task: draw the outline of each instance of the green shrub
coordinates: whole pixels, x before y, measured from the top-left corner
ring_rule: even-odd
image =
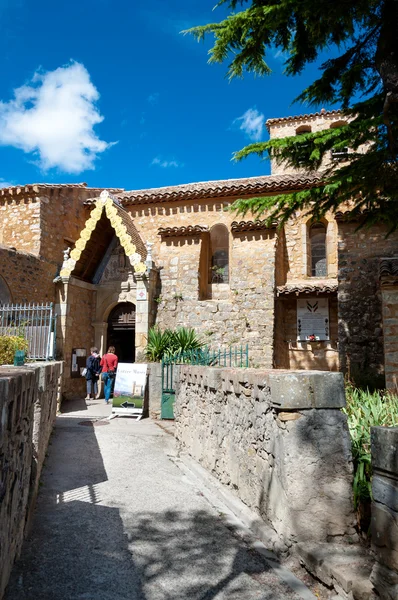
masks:
[[[148,360],[154,362],[160,362],[164,357],[171,356],[192,350],[200,349],[204,344],[198,337],[195,331],[191,328],[180,327],[175,330],[167,329],[162,332],[158,326],[150,328],[148,335],[148,341],[145,352]]]
[[[343,411],[347,416],[349,429],[351,437],[354,466],[354,503],[356,510],[360,503],[369,501],[371,497],[371,480],[372,474],[371,463],[370,430],[371,426],[382,426],[389,427],[398,425],[398,397],[386,392],[364,390],[352,387],[350,384],[346,389],[347,406]]]
[[[16,350],[23,350],[27,351],[29,346],[28,340],[22,337],[18,336],[0,336],[0,365],[9,365],[13,364],[14,360],[14,355]]]

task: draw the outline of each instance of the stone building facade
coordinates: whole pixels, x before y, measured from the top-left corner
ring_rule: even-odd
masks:
[[[94,343],[104,352],[108,344],[114,344],[123,361],[140,360],[144,351],[149,327],[154,324],[164,327],[191,326],[214,348],[247,343],[251,365],[269,368],[341,370],[383,378],[386,364],[390,374],[395,356],[394,321],[388,322],[392,295],[380,278],[380,261],[398,256],[398,236],[377,228],[357,231],[357,223],[347,223],[341,216],[327,215],[320,223],[313,223],[308,215],[298,213],[283,229],[248,216],[243,219],[227,209],[237,199],[310,188],[318,174],[294,172],[280,165],[272,165],[272,175],[236,180],[215,181],[133,191],[90,189],[85,184],[65,185],[40,184],[0,190],[0,302],[53,301],[58,315],[57,356],[66,360],[64,389],[67,397],[83,393],[84,383],[77,370],[76,353],[84,354]],[[290,118],[268,120],[267,125],[272,138],[341,125],[342,116],[337,110]],[[348,157],[331,156],[329,160],[344,160]],[[394,373],[388,375],[388,384],[394,381]]]

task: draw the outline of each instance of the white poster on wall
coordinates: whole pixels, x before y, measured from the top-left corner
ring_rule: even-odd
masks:
[[[316,341],[329,340],[329,329],[330,325],[329,318],[329,305],[328,298],[309,297],[297,300],[297,341]]]

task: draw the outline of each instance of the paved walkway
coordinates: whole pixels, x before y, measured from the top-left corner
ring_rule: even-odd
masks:
[[[21,558],[14,569],[5,600],[289,600],[298,600],[304,596],[286,585],[264,559],[226,527],[222,517],[207,501],[195,483],[178,466],[174,453],[174,438],[149,419],[138,422],[123,417],[108,422],[105,417],[111,410],[100,401],[88,405],[82,401],[69,406],[69,411],[58,418],[45,467],[32,531],[24,546]],[[93,417],[104,418],[93,424]]]

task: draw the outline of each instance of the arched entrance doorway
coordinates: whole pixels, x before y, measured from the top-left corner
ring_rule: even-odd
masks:
[[[120,362],[125,362],[130,363],[135,361],[135,326],[136,318],[135,305],[129,302],[125,302],[117,305],[110,313],[108,319],[108,324],[107,347],[114,346]]]

